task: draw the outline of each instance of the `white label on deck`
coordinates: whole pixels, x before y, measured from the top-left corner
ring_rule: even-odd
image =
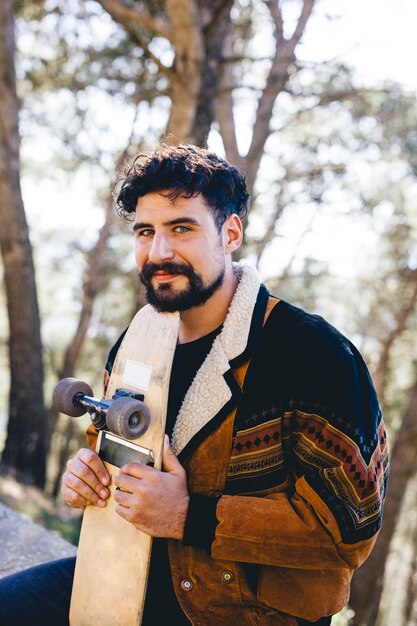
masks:
[[[130,360],[127,360],[123,376],[123,382],[130,385],[141,389],[145,391],[148,389],[149,384],[152,372],[152,367],[146,365],[141,363]]]

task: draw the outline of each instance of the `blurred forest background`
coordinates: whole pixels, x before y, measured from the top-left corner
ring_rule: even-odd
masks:
[[[241,257],[256,265],[272,291],[284,299],[321,314],[353,340],[367,359],[381,400],[391,440],[392,473],[383,528],[373,555],[355,575],[349,608],[334,619],[335,626],[417,626],[417,312],[417,88],[381,74],[377,54],[362,63],[376,66],[374,82],[340,52],[344,35],[343,9],[357,12],[350,44],[365,56],[367,38],[374,41],[388,5],[395,4],[408,37],[413,2],[300,0],[2,0],[0,5],[0,329],[0,399],[1,499],[52,527],[58,527],[71,537],[71,524],[79,524],[59,500],[59,479],[66,461],[84,442],[85,417],[77,421],[56,414],[50,405],[51,391],[59,378],[74,375],[88,381],[99,395],[106,353],[143,301],[135,270],[130,226],[115,215],[112,196],[119,166],[139,150],[149,148],[159,139],[208,145],[244,170],[253,200]],[[397,60],[398,77],[407,66],[415,74],[410,54]]]

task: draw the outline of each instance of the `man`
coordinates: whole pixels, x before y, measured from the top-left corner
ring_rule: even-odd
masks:
[[[288,626],[330,623],[331,616],[347,604],[351,575],[371,551],[380,526],[388,463],[385,431],[376,395],[364,362],[355,347],[328,323],[270,295],[252,268],[232,264],[232,255],[242,242],[241,218],[246,212],[248,197],[243,176],[231,165],[210,152],[191,146],[161,146],[149,155],[139,155],[125,176],[117,201],[122,214],[134,216],[136,264],[155,316],[179,310],[180,326],[170,385],[167,428],[172,448],[166,440],[162,472],[133,462],[122,468],[116,480],[117,512],[135,527],[155,537],[143,624],[199,625],[208,626],[255,624]],[[71,507],[105,506],[109,495],[109,477],[103,463],[91,448],[82,449],[67,465],[61,492]],[[29,574],[31,590],[36,579],[40,595],[54,597],[56,606],[47,610],[54,626],[66,623],[73,568],[73,560],[47,565]],[[109,376],[121,341],[129,341],[129,329],[110,353],[107,369]],[[18,589],[19,575],[8,588]],[[90,429],[90,445],[96,434]]]

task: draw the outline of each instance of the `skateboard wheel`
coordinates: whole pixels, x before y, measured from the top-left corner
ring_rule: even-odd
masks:
[[[72,417],[80,417],[87,411],[82,406],[78,406],[74,401],[75,397],[79,394],[90,396],[93,396],[93,392],[90,386],[84,382],[74,378],[68,377],[59,381],[54,390],[52,400],[53,406],[62,413],[63,413]]]
[[[107,428],[114,434],[125,438],[129,440],[133,440],[138,438],[146,432],[150,422],[150,411],[146,404],[141,401],[126,397],[121,397],[112,401],[107,411],[106,420]]]

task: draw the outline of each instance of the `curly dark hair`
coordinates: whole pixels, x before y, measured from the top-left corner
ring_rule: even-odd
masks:
[[[239,170],[212,152],[192,145],[182,145],[174,146],[161,144],[150,154],[139,154],[121,178],[121,187],[116,199],[119,215],[126,216],[135,212],[138,198],[152,192],[160,192],[167,197],[174,200],[181,196],[188,198],[195,197],[201,193],[207,204],[213,213],[216,225],[219,230],[228,216],[236,214],[244,218],[248,209],[249,199],[244,176]]]

